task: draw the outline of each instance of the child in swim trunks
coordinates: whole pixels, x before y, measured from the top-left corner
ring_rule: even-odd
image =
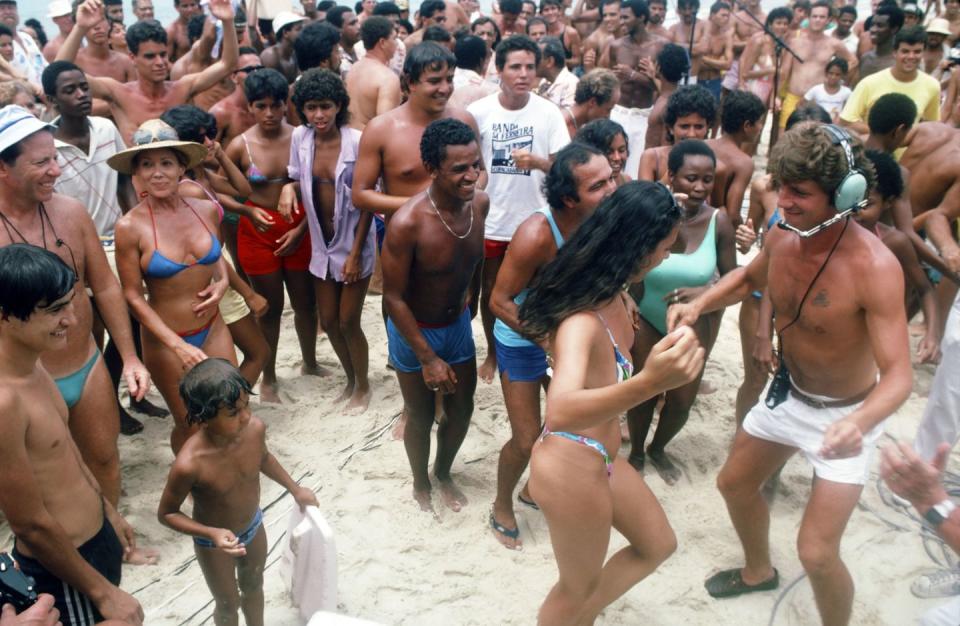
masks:
[[[297,485],[266,447],[264,422],[252,415],[248,407],[251,386],[235,367],[224,359],[207,359],[190,370],[181,381],[179,391],[187,410],[187,422],[200,425],[200,430],[188,439],[178,453],[170,471],[158,511],[158,519],[170,528],[193,536],[196,555],[215,602],[214,623],[236,623],[238,606],[242,608],[247,622],[263,624],[263,605],[262,578],[267,546],[260,507],[260,472],[288,489],[301,509],[309,505],[319,506],[315,495],[310,489]],[[188,494],[193,496],[192,518],[182,512],[181,507]]]

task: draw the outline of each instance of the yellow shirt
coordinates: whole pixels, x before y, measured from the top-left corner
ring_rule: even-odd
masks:
[[[841,119],[848,122],[866,122],[871,108],[880,97],[889,93],[899,93],[909,97],[916,103],[918,114],[917,121],[938,121],[940,114],[939,108],[940,86],[936,79],[920,70],[915,79],[909,82],[902,82],[893,77],[891,69],[889,68],[866,77],[858,83],[840,115]]]

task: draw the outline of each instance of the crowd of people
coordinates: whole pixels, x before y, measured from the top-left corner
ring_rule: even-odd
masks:
[[[884,474],[911,503],[937,527],[960,516],[934,480],[960,434],[960,41],[960,0],[918,6],[875,0],[867,17],[841,2],[798,0],[765,13],[758,0],[712,3],[704,20],[697,0],[577,0],[499,0],[485,16],[476,0],[425,0],[412,14],[406,2],[302,3],[172,0],[179,16],[166,27],[154,19],[152,0],[132,0],[133,21],[120,0],[53,0],[48,14],[60,32],[49,40],[38,22],[20,24],[16,0],[0,0],[0,430],[0,506],[15,537],[14,558],[47,597],[19,618],[76,624],[144,621],[139,602],[119,588],[121,567],[157,561],[117,510],[122,496],[118,436],[142,432],[140,416],[173,417],[169,443],[175,457],[156,513],[161,523],[190,537],[213,598],[215,624],[263,624],[266,541],[259,501],[260,472],[289,490],[301,508],[319,503],[270,453],[252,402],[283,404],[276,359],[282,333],[296,333],[302,374],[321,386],[341,384],[338,409],[363,419],[373,395],[368,337],[384,336],[404,404],[396,430],[409,459],[414,506],[434,512],[433,492],[454,513],[469,504],[451,469],[470,428],[477,385],[499,381],[511,433],[499,453],[489,533],[507,549],[523,547],[515,505],[538,509],[546,519],[559,573],[538,614],[541,624],[587,624],[672,555],[679,536],[643,478],[647,463],[668,486],[683,476],[683,464],[667,449],[712,381],[703,376],[726,308],[738,303],[743,375],[736,399],[734,444],[716,480],[743,548],[744,565],[711,575],[704,587],[716,599],[775,589],[780,583],[769,549],[770,510],[780,468],[799,450],[815,471],[796,545],[823,624],[847,624],[853,609],[853,581],[840,556],[840,541],[872,468],[883,425],[912,392],[913,362],[938,366],[915,444],[887,449]],[[918,586],[926,596],[960,592],[960,571]],[[325,335],[342,371],[319,365],[317,334]],[[369,292],[382,293],[382,319],[361,320]],[[925,618],[932,624],[960,622],[960,602]],[[629,543],[606,558],[613,528]],[[907,326],[921,312],[913,357]],[[483,345],[476,348],[472,322],[479,314]],[[288,295],[294,329],[282,323]],[[155,388],[164,407],[146,398]]]

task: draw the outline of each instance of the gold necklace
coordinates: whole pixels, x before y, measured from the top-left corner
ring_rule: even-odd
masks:
[[[467,206],[470,212],[470,223],[468,229],[463,235],[459,235],[454,232],[446,222],[439,211],[434,201],[430,192],[430,188],[427,188],[427,195],[436,214],[443,225],[450,234],[456,238],[462,240],[466,238],[471,234],[474,223],[474,212],[472,208],[472,201]]]

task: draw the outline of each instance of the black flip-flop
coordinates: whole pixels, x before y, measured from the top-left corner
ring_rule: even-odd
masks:
[[[510,529],[497,522],[493,512],[490,513],[490,525],[494,531],[508,538],[516,540],[519,536],[519,528]]]
[[[722,571],[710,577],[704,585],[710,596],[716,598],[725,598],[734,597],[749,593],[773,590],[779,586],[779,572],[774,568],[774,574],[770,579],[754,585],[750,585],[744,582],[742,578],[741,569],[734,569]]]
[[[535,510],[539,511],[540,507],[534,501],[526,499],[522,495],[522,493],[517,493],[517,500],[521,503]]]

